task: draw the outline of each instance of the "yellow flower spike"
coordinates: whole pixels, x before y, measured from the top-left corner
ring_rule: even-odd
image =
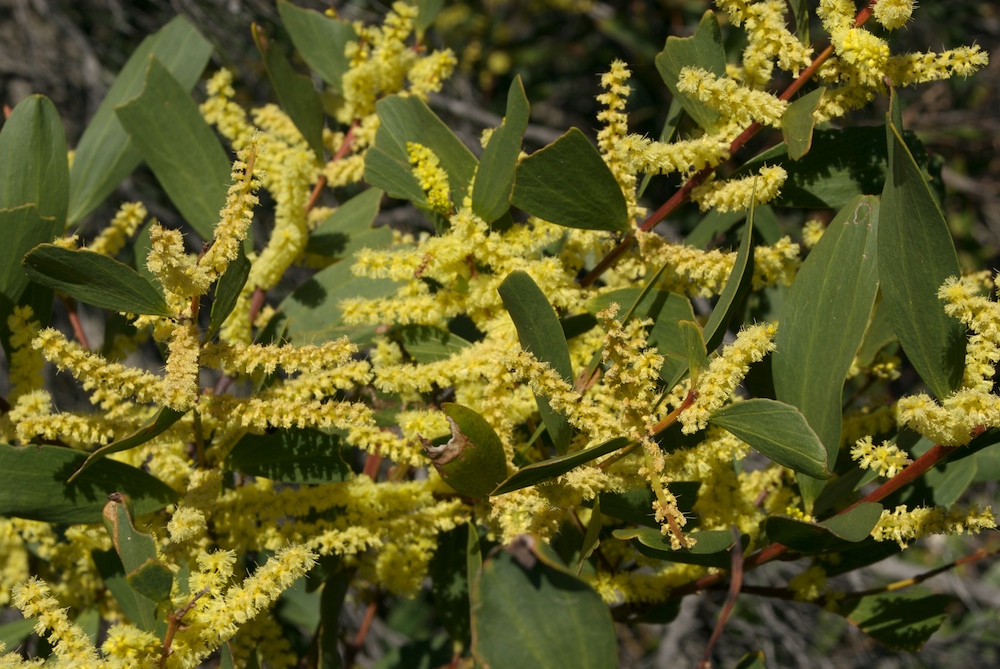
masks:
[[[198,261],[199,267],[207,269],[215,280],[224,273],[229,263],[236,259],[239,247],[248,233],[253,217],[253,208],[259,203],[255,193],[261,182],[254,177],[254,169],[257,153],[257,144],[252,140],[247,145],[239,150],[238,157],[234,163],[231,175],[233,182],[228,191],[226,204],[220,213],[220,220],[214,231],[213,243]]]
[[[911,462],[907,454],[890,442],[885,441],[879,446],[874,445],[871,436],[866,436],[855,443],[851,450],[851,458],[858,462],[859,466],[863,469],[873,469],[877,471],[878,475],[884,478],[891,478],[897,474]]]
[[[34,576],[26,582],[14,588],[12,602],[26,618],[38,617],[35,627],[35,632],[44,637],[52,644],[54,654],[63,661],[90,662],[96,665],[98,658],[97,651],[91,642],[89,636],[78,626],[70,622],[66,609],[60,608],[58,600],[52,596],[50,588],[42,581]]]
[[[207,293],[212,281],[211,275],[203,268],[199,266],[194,258],[185,252],[182,234],[177,230],[165,228],[155,222],[150,228],[151,247],[146,260],[147,269],[156,277],[171,298],[171,306],[182,308],[185,302],[191,298]]]
[[[162,648],[161,640],[152,633],[140,630],[132,625],[118,623],[110,627],[107,632],[107,637],[101,647],[102,653],[113,666],[129,667],[144,666],[151,666],[158,662]]]
[[[636,174],[630,161],[623,159],[623,155],[617,150],[617,144],[628,135],[628,119],[625,110],[627,99],[632,89],[626,83],[631,76],[631,72],[623,61],[617,59],[612,62],[610,70],[601,76],[601,85],[605,92],[597,96],[597,100],[606,107],[597,114],[597,120],[605,124],[597,136],[597,142],[603,158],[618,182],[625,197],[630,220],[637,220],[645,216],[647,209],[638,206],[636,199]]]
[[[440,165],[439,159],[432,150],[421,144],[413,142],[407,142],[407,152],[410,163],[413,167],[412,171],[427,196],[427,204],[434,211],[447,217],[453,208],[450,199],[450,187],[446,173]]]
[[[109,225],[101,231],[97,238],[88,246],[89,250],[112,257],[116,256],[124,245],[128,238],[132,236],[148,215],[145,206],[140,202],[124,202],[121,206]]]
[[[934,534],[974,534],[986,529],[995,529],[996,525],[991,507],[982,508],[977,505],[956,505],[950,508],[940,507],[919,507],[909,510],[904,504],[892,510],[885,509],[871,534],[876,541],[894,540],[903,549],[907,548],[912,541]]]
[[[906,24],[910,19],[915,5],[915,0],[881,0],[873,7],[873,16],[882,26],[888,30],[894,30],[899,28]]]
[[[9,363],[9,381],[10,389],[7,396],[7,401],[14,405],[21,395],[42,387],[44,380],[42,374],[44,366],[44,359],[30,344],[40,331],[40,323],[34,319],[34,312],[30,306],[15,306],[7,319],[10,346],[12,350]]]
[[[660,174],[679,173],[689,175],[708,167],[716,167],[729,158],[730,140],[723,134],[707,134],[699,138],[666,143],[652,140],[635,134],[630,134],[617,141],[615,149],[621,159],[628,164],[631,171],[650,174]]]
[[[678,90],[691,96],[719,112],[727,121],[738,127],[745,127],[753,121],[779,128],[781,118],[788,106],[788,102],[766,92],[749,89],[726,77],[720,77],[700,67],[683,67],[677,83]]]
[[[705,428],[711,415],[725,404],[731,397],[736,387],[742,381],[749,369],[750,364],[758,362],[768,353],[774,350],[773,338],[776,331],[775,324],[756,324],[744,328],[738,333],[735,343],[725,346],[719,356],[715,358],[701,374],[697,388],[695,401],[681,413],[679,419],[684,434],[691,434]]]
[[[189,322],[181,322],[176,325],[168,342],[169,353],[166,366],[166,372],[163,382],[165,395],[160,399],[164,405],[176,411],[187,411],[197,403],[200,390],[199,381],[199,362],[200,344],[197,326]]]
[[[759,205],[765,204],[778,196],[788,174],[781,166],[765,166],[760,169],[757,175],[722,182],[713,180],[696,187],[692,192],[691,197],[703,212],[712,209],[723,212],[748,210],[752,204]]]
[[[877,87],[881,85],[890,54],[888,43],[863,28],[852,28],[845,33],[841,42],[834,42],[838,54],[844,61],[852,66],[855,74],[861,84],[868,87]]]

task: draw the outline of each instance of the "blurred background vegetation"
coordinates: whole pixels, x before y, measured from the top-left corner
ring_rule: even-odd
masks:
[[[573,125],[595,136],[599,76],[616,57],[625,60],[633,70],[630,129],[658,137],[671,99],[652,62],[668,36],[689,36],[707,5],[701,0],[632,0],[605,3],[580,0],[496,0],[476,2],[447,2],[427,39],[456,52],[460,68],[431,106],[474,148],[483,128],[498,125],[511,79],[520,74],[533,108],[525,150],[543,147]],[[281,39],[282,33],[273,1],[265,0],[0,0],[0,88],[3,104],[13,106],[29,93],[47,94],[60,110],[70,146],[74,145],[119,69],[142,39],[179,13],[187,16],[216,47],[211,67],[227,66],[236,73],[239,101],[249,107],[274,100],[249,32],[253,21]],[[893,52],[938,50],[976,42],[992,55],[991,65],[973,78],[935,83],[903,91],[905,127],[916,132],[939,162],[946,189],[945,205],[964,269],[996,269],[1000,262],[1000,7],[993,0],[922,0],[911,23],[891,37]],[[841,619],[806,605],[743,595],[716,653],[718,666],[733,666],[743,653],[763,648],[771,667],[917,667],[1000,666],[1000,565],[982,561],[930,580],[930,588],[955,595],[963,604],[919,655],[897,654],[875,645]],[[356,657],[358,667],[440,667],[451,659],[451,649],[440,634],[429,595],[410,602],[382,602],[380,612]],[[651,624],[620,628],[622,667],[694,666],[711,634],[724,592],[684,600],[680,616],[669,626]],[[971,553],[975,546],[966,538],[950,537],[924,542],[843,584],[855,590],[910,576]],[[149,173],[141,168],[120,187],[113,200],[93,214],[80,233],[89,238],[110,218],[120,201],[142,199],[152,214],[167,224],[180,221]],[[297,0],[296,4],[320,10],[332,7],[344,18],[379,23],[389,3]],[[751,585],[783,584],[802,567],[777,563],[748,576]],[[309,603],[294,592],[284,599],[285,619],[307,625]],[[878,124],[884,118],[885,102],[880,100],[839,123]],[[644,204],[656,208],[677,184],[659,178],[647,189]],[[998,472],[982,473],[981,502],[995,502]],[[358,629],[366,605],[345,606],[345,629]],[[723,29],[734,61],[741,47],[739,31]],[[746,151],[754,152],[781,139],[763,134]],[[996,532],[981,536],[987,550],[1000,548]],[[682,212],[671,225],[681,231],[695,214]]]

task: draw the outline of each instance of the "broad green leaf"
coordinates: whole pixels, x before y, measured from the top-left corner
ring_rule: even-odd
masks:
[[[519,270],[510,273],[498,289],[501,297],[516,327],[521,347],[532,354],[540,361],[548,364],[571,386],[574,381],[572,366],[566,341],[556,313],[542,291],[527,273]],[[565,417],[553,410],[546,398],[536,395],[541,417],[559,454],[565,454],[572,436],[572,429]]]
[[[459,352],[470,345],[470,342],[447,330],[431,326],[419,325],[407,325],[394,328],[390,334],[400,342],[405,350],[417,363],[424,364],[446,359]]]
[[[818,88],[792,102],[782,117],[781,122],[782,133],[788,149],[788,156],[793,160],[797,161],[809,152],[811,147],[815,120],[812,114],[818,107],[825,90],[824,88]]]
[[[487,223],[493,223],[508,211],[523,134],[528,124],[530,109],[520,76],[516,76],[508,91],[506,114],[500,127],[495,129],[481,157],[472,194],[472,210]]]
[[[86,453],[63,447],[45,445],[16,447],[0,443],[0,515],[57,523],[91,523],[100,522],[102,510],[110,493],[120,492],[132,498],[137,515],[153,512],[177,500],[177,494],[160,480],[143,471],[116,461],[106,459],[97,463],[70,483],[65,482],[82,464],[86,457]]]
[[[977,478],[980,457],[952,458],[931,468],[917,481],[909,487],[900,502],[910,507],[925,506],[937,506],[949,509],[958,501]],[[918,442],[907,449],[913,459],[924,455],[933,445],[933,441],[922,437]],[[960,453],[970,447],[979,447],[975,441],[960,449]]]
[[[857,354],[857,362],[860,367],[865,368],[871,365],[880,351],[897,340],[888,315],[887,309],[883,307],[880,294],[876,300],[863,340]]]
[[[499,495],[530,486],[559,476],[581,465],[625,447],[630,443],[628,439],[623,437],[617,437],[596,446],[577,452],[552,458],[523,467],[501,483],[490,495]]]
[[[121,124],[129,134],[132,143],[153,172],[166,193],[188,224],[205,240],[211,239],[227,196],[231,167],[227,154],[213,130],[205,121],[185,88],[157,58],[151,58],[141,93],[126,104],[116,107],[115,112]]]
[[[320,255],[331,258],[343,258],[350,259],[357,250],[364,247],[375,248],[386,246],[392,241],[392,231],[387,225],[372,229],[372,224],[379,211],[383,191],[376,188],[370,188],[343,203],[310,234],[305,253]]]
[[[381,188],[395,197],[400,188],[400,169],[411,172],[407,149],[407,142],[418,143],[432,150],[448,175],[452,202],[461,202],[476,170],[478,160],[452,131],[424,102],[415,96],[407,97],[392,95],[381,100],[375,105],[381,123],[376,136],[375,147],[388,155],[377,153],[373,156],[370,149],[366,158],[366,179],[371,185]],[[387,165],[386,156],[395,164],[394,176],[386,182],[381,182],[385,177],[382,170],[391,169]],[[410,177],[423,198],[423,192],[412,173]],[[413,191],[411,184],[403,190]],[[378,177],[380,181],[373,181],[371,177]]]
[[[157,58],[181,85],[185,92],[190,91],[202,73],[213,48],[185,18],[178,16],[156,34],[146,38],[133,53],[111,87],[77,145],[70,173],[69,225],[78,223],[104,200],[142,160],[139,150],[132,145],[129,137],[114,112],[115,108],[141,92],[151,55]]]
[[[883,509],[881,504],[863,501],[850,511],[821,522],[810,522],[780,515],[767,517],[766,528],[768,538],[799,552],[808,553],[821,553],[843,548],[844,542],[857,543],[866,539],[879,520]]]
[[[303,60],[335,91],[340,92],[342,88],[342,76],[349,68],[349,61],[345,54],[345,48],[348,42],[358,40],[353,27],[349,22],[326,16],[310,9],[301,8],[285,0],[278,0],[277,7],[283,25]]]
[[[493,669],[514,669],[518,667],[531,667],[541,669],[611,669],[618,667],[617,646],[614,626],[607,606],[591,587],[573,575],[548,565],[529,554],[529,565],[523,566],[508,552],[503,551],[495,558],[484,563],[481,576],[472,589],[472,653],[477,662]]]
[[[700,102],[678,91],[677,84],[681,70],[685,67],[699,67],[719,77],[724,77],[726,70],[726,57],[719,24],[714,12],[706,10],[694,35],[686,38],[668,37],[663,50],[655,58],[656,67],[675,99],[679,100],[690,117],[704,130],[712,130],[719,119],[719,113]]]
[[[421,187],[419,182],[412,172],[412,168],[408,160],[395,157],[388,152],[377,146],[369,147],[365,155],[365,181],[387,193],[390,197],[408,200],[420,207],[427,208],[426,194]]]
[[[772,360],[772,373],[777,399],[798,408],[826,448],[826,466],[833,470],[840,445],[842,411],[842,393],[846,377],[863,338],[879,287],[876,242],[880,217],[879,200],[871,196],[859,196],[839,212],[804,262],[784,300]],[[807,503],[811,504],[822,487],[821,483],[800,481]]]
[[[435,20],[443,7],[444,0],[417,0],[418,14],[415,23],[415,30],[418,35],[422,36]]]
[[[437,549],[429,565],[429,574],[432,580],[432,592],[436,612],[442,625],[448,632],[453,642],[468,645],[471,638],[470,599],[470,575],[468,571],[468,549],[471,533],[475,534],[476,530],[468,522],[457,526],[449,531],[438,533]]]
[[[714,351],[722,341],[732,317],[751,288],[754,268],[753,224],[754,210],[751,206],[743,232],[743,236],[732,271],[704,328],[704,335],[707,351]]]
[[[959,387],[963,374],[966,338],[966,328],[959,320],[945,314],[937,293],[945,279],[962,275],[947,223],[922,173],[897,129],[890,124],[885,128],[891,161],[883,192],[878,237],[878,269],[884,307],[887,311],[893,328],[909,360],[937,399],[946,397]]]
[[[126,574],[126,581],[138,594],[158,603],[169,599],[173,579],[172,573],[165,565],[157,561],[157,542],[153,536],[139,531],[135,528],[131,501],[126,495],[117,493],[110,495],[102,513],[102,519],[114,547],[120,558]]]
[[[285,483],[306,484],[315,484],[347,481],[354,477],[353,471],[343,459],[341,453],[342,444],[339,435],[324,433],[314,428],[279,430],[262,435],[245,435],[235,445],[225,460],[226,469]]]
[[[442,408],[450,420],[452,435],[448,443],[437,446],[425,446],[426,453],[444,481],[461,495],[473,498],[487,497],[507,475],[507,464],[502,442],[490,424],[472,409],[456,403],[445,403]]]
[[[922,588],[866,596],[841,602],[837,612],[874,639],[892,648],[913,652],[919,651],[926,642],[940,627],[947,616],[947,611],[957,600],[947,595],[929,594]]]
[[[66,482],[71,483],[85,470],[107,455],[131,449],[143,444],[160,435],[180,419],[187,412],[178,412],[164,406],[160,408],[152,418],[142,427],[127,437],[103,446],[90,454],[78,470]]]
[[[0,129],[0,210],[13,209],[29,204],[35,204],[40,215],[52,229],[50,237],[62,232],[67,214],[69,181],[69,168],[66,139],[57,110],[49,99],[40,95],[32,95],[19,102]],[[8,231],[4,229],[5,239]]]
[[[209,327],[204,341],[211,341],[220,330],[223,324],[235,307],[248,278],[250,271],[251,264],[246,255],[243,244],[237,246],[237,257],[229,263],[225,271],[216,283],[210,314]]]
[[[816,478],[829,478],[830,471],[827,465],[827,450],[816,434],[796,407],[770,399],[752,399],[727,405],[713,414],[709,420],[711,424],[724,428],[775,462]]]
[[[573,127],[554,142],[521,161],[517,166],[511,200],[511,204],[532,215],[565,227],[616,232],[627,232],[629,228],[627,206],[619,184],[597,150],[579,129]]]
[[[877,195],[882,191],[886,174],[887,156],[884,130],[879,127],[851,127],[840,129],[818,129],[813,132],[811,150],[797,162],[788,155],[788,145],[782,143],[756,156],[743,165],[733,176],[747,176],[765,164],[782,166],[788,174],[779,196],[770,202],[772,206],[830,209],[839,210],[859,195]],[[922,167],[929,165],[926,153],[913,133],[905,133],[904,137]]]
[[[165,630],[165,625],[158,622],[156,617],[157,603],[150,599],[138,593],[129,585],[121,560],[114,549],[106,551],[92,551],[91,556],[104,585],[117,602],[125,616],[142,630],[156,633],[158,626]]]
[[[252,30],[255,43],[263,58],[268,75],[282,108],[299,131],[315,155],[317,161],[323,162],[324,150],[322,139],[324,113],[321,101],[310,77],[297,73],[292,67],[279,45],[269,41],[263,30],[255,23]]]
[[[317,669],[339,669],[344,665],[340,654],[339,645],[340,630],[339,619],[351,584],[352,572],[339,570],[332,574],[325,580],[320,596],[320,620],[318,629],[314,638],[317,646],[318,661],[315,665]]]
[[[172,312],[158,289],[129,266],[101,254],[86,250],[71,250],[51,244],[41,244],[26,255],[23,261],[23,268],[31,280],[64,293],[82,302],[110,310],[140,314],[171,316]]]
[[[372,279],[354,276],[351,271],[350,263],[338,263],[318,273],[281,302],[280,309],[286,316],[287,334],[300,343],[318,343],[335,339],[345,335],[360,346],[366,346],[375,334],[376,325],[350,325],[343,322],[339,304],[342,300],[350,298],[379,298],[389,296],[396,292],[397,284],[390,279]]]
[[[59,232],[54,224],[54,220],[41,217],[35,204],[31,203],[10,209],[0,209],[0,232],[3,236],[4,243],[0,245],[0,331],[4,347],[8,346],[8,331],[7,318],[11,313],[15,305],[20,303],[29,285],[29,278],[20,262],[26,253],[39,244],[52,241]]]
[[[730,530],[716,530],[693,532],[685,535],[696,540],[695,545],[688,549],[675,550],[671,547],[670,540],[662,534],[659,528],[632,528],[615,530],[612,533],[615,538],[631,542],[645,555],[667,561],[727,569],[731,566],[731,551],[737,542]],[[741,543],[744,548],[749,540],[748,535],[742,535]]]

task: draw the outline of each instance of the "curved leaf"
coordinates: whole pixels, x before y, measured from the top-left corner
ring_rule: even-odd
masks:
[[[722,341],[733,315],[751,288],[754,268],[753,225],[754,210],[752,206],[747,217],[739,250],[730,275],[708,320],[703,328],[707,351],[714,351]]]
[[[495,129],[481,157],[472,194],[472,207],[474,212],[488,223],[494,222],[506,213],[510,206],[510,197],[523,135],[528,123],[530,110],[529,105],[520,76],[516,76],[508,91],[506,114],[500,127]]]
[[[90,454],[78,470],[66,482],[71,483],[85,470],[107,455],[131,449],[148,442],[165,431],[182,417],[187,412],[178,412],[164,406],[160,408],[154,416],[142,427],[127,437],[103,446]]]
[[[920,588],[904,591],[877,594],[845,601],[838,607],[837,612],[874,639],[890,647],[913,652],[919,651],[929,638],[940,628],[947,616],[947,610],[957,600],[947,595],[929,594]]]
[[[44,445],[16,447],[0,443],[0,516],[17,517],[55,523],[99,523],[108,495],[114,492],[120,492],[131,497],[137,516],[154,511],[177,501],[177,493],[160,480],[143,471],[116,461],[104,459],[91,466],[71,483],[65,481],[80,468],[87,456],[84,452],[62,447]]]
[[[782,465],[817,478],[827,478],[831,475],[827,465],[827,451],[798,408],[774,400],[764,399],[750,399],[725,406],[710,417],[710,423],[724,428],[747,443],[772,460]]]
[[[150,59],[141,93],[127,103],[114,109],[119,121],[131,137],[131,141],[156,176],[162,187],[189,225],[205,240],[211,239],[221,211],[225,204],[231,168],[227,155],[214,131],[206,122],[183,85],[177,81],[157,58]]]
[[[731,566],[731,549],[737,544],[730,530],[715,530],[692,532],[685,535],[697,541],[692,548],[675,550],[671,546],[670,541],[663,535],[659,528],[632,528],[615,530],[612,533],[615,538],[631,541],[645,555],[667,561],[720,568],[727,568]],[[743,548],[747,547],[749,540],[749,535],[742,535],[740,540]]]
[[[132,172],[142,159],[114,112],[114,108],[137,95],[142,88],[150,57],[155,56],[176,79],[186,93],[191,90],[208,62],[212,47],[185,18],[178,16],[156,34],[146,38],[133,53],[119,74],[84,132],[76,149],[70,173],[70,194],[68,220],[70,224],[78,223],[104,200],[128,174]]]
[[[596,446],[570,454],[556,457],[528,465],[520,469],[500,484],[496,489],[491,492],[491,496],[503,494],[539,483],[559,476],[577,467],[604,455],[611,453],[628,445],[630,441],[624,437],[617,437]]]
[[[418,325],[408,325],[395,328],[391,331],[391,335],[398,340],[405,350],[417,363],[424,364],[446,359],[470,345],[468,341],[457,335],[445,329],[430,326]]]
[[[330,258],[351,258],[354,252],[361,248],[376,248],[388,245],[392,238],[392,230],[387,226],[371,227],[379,211],[384,191],[371,187],[343,203],[311,232],[305,253],[321,255]]]
[[[572,128],[554,142],[521,161],[516,169],[511,203],[529,214],[562,226],[582,229],[626,232],[629,228],[627,206],[619,184],[597,150],[579,129]]]
[[[516,327],[522,348],[532,353],[537,359],[550,365],[567,383],[572,384],[574,379],[567,343],[555,311],[543,293],[527,273],[519,270],[510,273],[498,289],[501,297]],[[564,455],[572,436],[572,429],[565,417],[553,410],[545,398],[536,395],[541,417],[558,452]]]
[[[825,90],[824,88],[818,88],[791,103],[782,117],[781,122],[782,133],[788,149],[788,155],[793,160],[798,160],[808,153],[811,147],[815,120],[812,114],[818,107]]]
[[[484,563],[481,575],[472,588],[472,653],[477,662],[493,669],[514,669],[518,667],[536,667],[540,669],[612,669],[618,666],[617,647],[614,626],[608,609],[598,594],[583,581],[530,555],[526,560],[529,564],[523,567],[508,551]]]
[[[63,230],[68,207],[69,167],[65,134],[56,108],[48,98],[40,95],[31,95],[18,103],[0,130],[0,209],[12,209],[28,204],[35,204],[40,215],[53,230],[47,241]]]
[[[461,495],[474,498],[486,497],[507,476],[507,462],[502,442],[490,424],[472,409],[456,403],[444,403],[443,409],[451,425],[452,438],[445,444],[435,446],[425,442],[425,450],[444,481]]]
[[[923,175],[898,130],[891,123],[886,127],[890,164],[882,195],[882,206],[878,236],[879,272],[883,301],[894,330],[908,358],[931,391],[939,399],[946,397],[959,387],[964,367],[966,327],[959,321],[945,313],[936,293],[946,278],[961,276],[956,252],[947,223]]]
[[[880,519],[883,509],[881,504],[870,502],[861,502],[851,510],[818,523],[805,521],[785,516],[769,516],[766,521],[766,530],[769,538],[794,550],[805,553],[827,552],[842,547],[845,542],[857,543],[866,539]]]
[[[139,314],[171,316],[172,312],[157,288],[132,268],[109,257],[87,250],[71,250],[51,244],[41,244],[25,256],[23,263],[24,270],[33,281],[62,292],[82,302],[110,310]]]
[[[240,295],[249,276],[251,264],[245,253],[244,245],[240,244],[237,248],[237,257],[231,261],[215,285],[214,297],[211,308],[209,326],[204,341],[209,341],[213,339],[237,304]]]

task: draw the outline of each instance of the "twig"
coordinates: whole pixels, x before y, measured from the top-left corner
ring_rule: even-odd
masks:
[[[78,313],[76,301],[66,296],[62,296],[62,301],[65,307],[76,339],[84,349],[90,350],[90,345]]]
[[[377,611],[377,601],[370,602],[366,611],[365,616],[354,639],[347,646],[345,654],[344,663],[345,669],[353,669],[355,662],[355,658],[362,647],[369,632]]]
[[[164,668],[167,660],[171,652],[172,641],[176,633],[180,628],[182,619],[193,607],[198,599],[210,592],[209,588],[205,587],[194,595],[188,604],[181,608],[176,610],[167,617],[168,625],[164,638],[164,641],[159,662],[160,669]]]
[[[696,665],[696,669],[711,669],[711,654],[714,647],[721,635],[726,623],[734,608],[742,587],[743,565],[742,544],[739,530],[734,527],[730,527],[735,541],[731,555],[731,569],[732,575],[727,596],[716,625],[704,651],[701,661]]]

